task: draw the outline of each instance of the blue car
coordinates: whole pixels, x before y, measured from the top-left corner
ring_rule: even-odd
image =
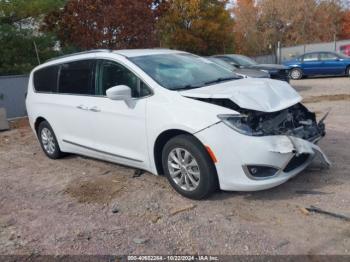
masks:
[[[292,60],[282,63],[290,68],[290,78],[295,80],[300,79],[304,76],[329,75],[345,75],[350,76],[350,57],[345,55],[332,52],[313,52],[309,53],[306,53],[303,55]]]

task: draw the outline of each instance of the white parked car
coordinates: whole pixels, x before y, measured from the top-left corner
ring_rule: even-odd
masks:
[[[31,72],[26,103],[31,126],[37,136],[44,151],[49,158],[58,159],[66,153],[76,153],[141,169],[159,175],[164,174],[176,191],[189,198],[200,199],[209,195],[218,187],[223,190],[252,191],[270,188],[281,184],[299,173],[309,165],[315,155],[320,155],[324,162],[329,162],[316,143],[326,133],[323,121],[317,123],[314,113],[309,112],[301,103],[301,97],[288,83],[269,79],[237,79],[236,75],[204,58],[185,52],[162,49],[145,50],[124,50],[118,51],[98,50],[57,58],[39,66]]]

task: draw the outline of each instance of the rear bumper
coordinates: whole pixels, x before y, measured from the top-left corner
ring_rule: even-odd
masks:
[[[210,147],[217,159],[216,167],[218,175],[221,190],[244,191],[254,191],[272,188],[285,182],[302,171],[311,163],[315,156],[319,156],[325,165],[329,166],[330,164],[327,158],[318,146],[310,142],[295,137],[281,136],[252,137],[240,134],[234,131],[221,122],[194,135],[205,145]],[[272,176],[257,179],[247,174],[247,167],[252,165],[274,167],[278,171]]]

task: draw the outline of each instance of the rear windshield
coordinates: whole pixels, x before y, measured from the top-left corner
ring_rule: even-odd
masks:
[[[256,65],[257,63],[257,62],[250,58],[242,55],[235,55],[233,58],[237,61],[239,65],[245,66],[249,66]]]

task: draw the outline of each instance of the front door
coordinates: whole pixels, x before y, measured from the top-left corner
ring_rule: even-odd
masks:
[[[303,58],[302,69],[303,67],[303,73],[306,75],[317,75],[321,74],[322,71],[321,62],[319,59],[319,54],[317,53],[308,53],[310,54],[305,54]]]
[[[104,154],[105,159],[118,162],[123,164],[145,168],[148,164],[147,136],[146,131],[146,106],[148,98],[151,94],[151,90],[135,74],[125,67],[117,62],[106,60],[99,60],[98,63],[97,77],[98,95],[94,104],[88,105],[96,110],[93,118],[96,149]],[[117,85],[125,85],[131,88],[132,98],[130,101],[121,101],[111,100],[106,97],[106,90]]]

